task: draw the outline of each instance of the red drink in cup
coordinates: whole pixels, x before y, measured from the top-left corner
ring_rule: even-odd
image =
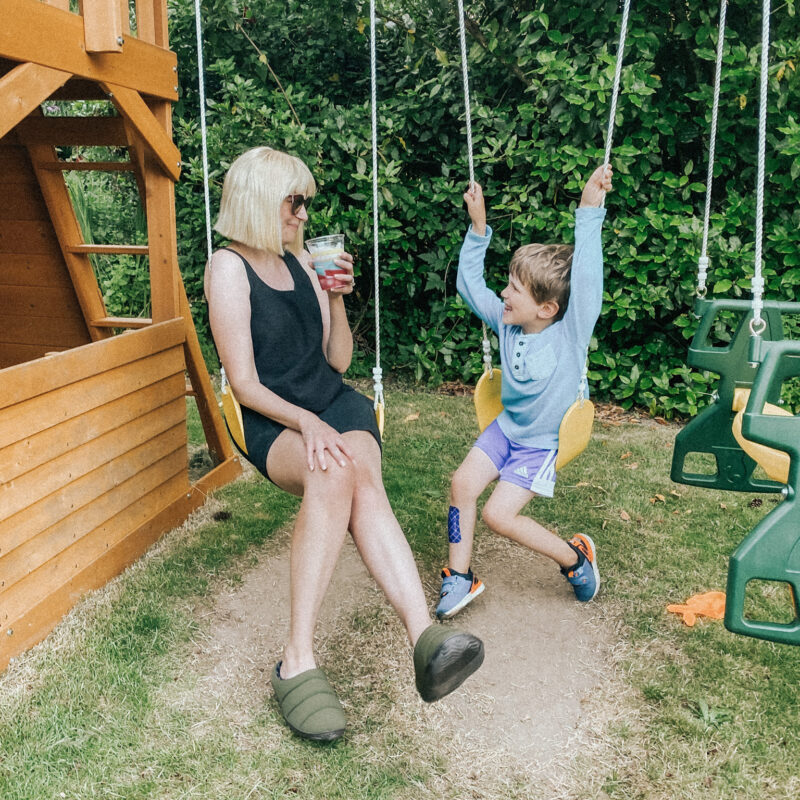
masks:
[[[341,268],[335,264],[335,259],[344,253],[344,234],[334,234],[306,240],[305,244],[311,256],[315,271],[318,277],[320,285],[323,290],[328,290],[347,285],[346,281],[339,280],[338,276],[347,274],[347,270]]]

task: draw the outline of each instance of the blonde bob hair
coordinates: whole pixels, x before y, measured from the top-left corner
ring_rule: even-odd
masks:
[[[262,145],[246,151],[232,163],[224,179],[220,208],[215,230],[228,239],[261,250],[283,255],[284,250],[281,232],[280,211],[281,205],[287,196],[298,193],[311,198],[316,194],[316,184],[308,168],[299,158]],[[303,249],[304,225],[298,227],[297,238],[287,248],[296,255]]]

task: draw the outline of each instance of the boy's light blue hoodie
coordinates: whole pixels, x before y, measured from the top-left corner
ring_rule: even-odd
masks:
[[[504,434],[515,443],[534,448],[553,449],[558,448],[558,430],[564,414],[577,397],[588,345],[602,306],[603,270],[601,230],[606,208],[585,207],[575,209],[575,249],[572,262],[570,298],[565,316],[539,333],[524,334],[520,326],[504,325],[502,321],[504,302],[487,287],[484,278],[484,258],[493,232],[488,225],[486,236],[479,236],[469,229],[460,253],[457,281],[458,291],[473,312],[498,335],[502,376],[502,400],[504,408],[497,421]]]

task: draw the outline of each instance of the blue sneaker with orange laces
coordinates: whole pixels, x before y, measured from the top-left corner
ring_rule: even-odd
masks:
[[[443,619],[452,617],[484,591],[484,584],[474,576],[471,570],[465,574],[455,572],[446,567],[442,572],[442,585],[440,593],[440,600],[436,610],[436,618]]]
[[[588,535],[578,534],[567,542],[577,554],[578,560],[574,566],[561,568],[561,572],[572,586],[577,599],[582,602],[588,602],[596,596],[600,586],[600,579],[596,556],[596,550],[593,540]]]

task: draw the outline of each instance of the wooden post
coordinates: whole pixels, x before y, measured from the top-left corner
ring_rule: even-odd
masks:
[[[123,31],[120,5],[119,0],[82,0],[82,7],[84,23],[84,38],[87,53],[122,52],[123,40]]]

